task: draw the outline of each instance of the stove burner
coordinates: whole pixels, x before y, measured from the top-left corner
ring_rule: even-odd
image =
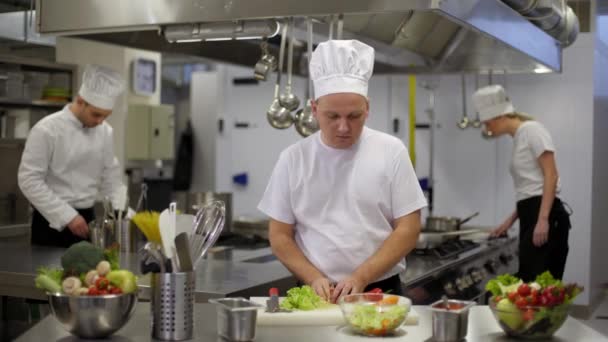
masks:
[[[242,235],[229,233],[225,235],[220,236],[216,244],[218,246],[229,246],[237,248],[246,249],[255,249],[269,247],[269,241],[266,239],[258,235],[252,235],[251,237]]]
[[[480,246],[480,244],[469,240],[464,240],[452,239],[454,240],[449,240],[433,248],[421,249],[415,249],[413,254],[420,255],[431,255],[435,256],[440,259],[446,259],[451,258],[465,252]]]

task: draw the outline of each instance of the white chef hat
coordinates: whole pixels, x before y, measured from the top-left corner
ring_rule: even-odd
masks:
[[[93,106],[107,110],[112,110],[117,98],[123,91],[125,87],[125,82],[122,76],[117,72],[107,67],[96,65],[87,65],[83,73],[82,84],[79,91],[79,95],[87,102]]]
[[[501,85],[490,85],[479,89],[473,94],[473,102],[476,110],[479,114],[479,118],[481,123],[506,114],[514,113],[515,109],[505,91]]]
[[[366,97],[368,92],[368,82],[373,72],[374,56],[374,49],[370,46],[356,40],[329,40],[318,45],[312,55],[310,63],[310,75],[314,85],[314,94],[316,99],[328,94],[339,93],[356,93]]]

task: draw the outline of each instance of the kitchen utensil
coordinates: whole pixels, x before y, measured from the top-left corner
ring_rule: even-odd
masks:
[[[475,302],[467,301],[447,300],[447,305],[443,299],[442,299],[431,305],[430,309],[432,312],[432,324],[433,340],[439,342],[458,342],[464,339],[467,334],[469,308],[475,304]]]
[[[287,29],[289,25],[287,24],[282,25],[281,36],[281,46],[279,49],[279,63],[277,73],[277,80],[274,87],[274,97],[266,114],[266,118],[272,127],[280,129],[288,128],[293,122],[293,117],[291,116],[291,112],[282,106],[279,100],[279,92],[281,88],[281,74],[283,71],[283,61],[285,58],[285,44],[287,41]]]
[[[206,192],[202,192],[190,193],[188,196],[188,201],[189,207],[193,209],[195,213],[206,204],[216,200],[223,202],[225,209],[225,213],[224,228],[222,229],[221,236],[230,234],[233,228],[232,209],[232,192],[214,192],[208,191]]]
[[[313,102],[313,86],[309,70],[308,72],[307,76],[306,99],[304,107],[296,112],[295,117],[295,127],[297,131],[301,136],[306,137],[316,132],[319,128],[318,123],[312,112],[311,100]],[[312,19],[307,18],[307,22],[308,40],[307,44],[308,48],[307,55],[308,64],[310,63],[310,59],[312,55],[313,36],[312,25]]]
[[[427,217],[425,226],[421,231],[428,232],[448,232],[458,230],[462,225],[470,220],[475,217],[479,215],[479,212],[475,212],[475,213],[463,219],[453,217],[431,216]]]
[[[151,282],[152,292],[151,300],[152,320],[152,334],[155,339],[174,341],[192,339],[193,333],[193,312],[195,293],[195,272],[180,272],[178,273],[153,273]]]
[[[188,234],[186,232],[182,232],[175,237],[175,245],[177,256],[179,263],[179,270],[182,272],[189,272],[193,270]]]
[[[89,237],[92,244],[99,248],[104,249],[110,246],[117,241],[115,225],[115,221],[107,219],[103,220],[101,219],[97,219],[92,221],[88,224],[89,232]]]
[[[474,121],[473,119],[472,126],[475,128],[480,128],[482,124],[480,120],[479,114],[476,110],[476,115]],[[475,76],[475,91],[479,89],[479,74],[476,73]]]
[[[147,206],[147,194],[148,188],[146,183],[142,183],[141,186],[140,196],[139,197],[136,206],[135,211],[138,212],[145,209]]]
[[[461,76],[461,80],[462,102],[462,106],[463,110],[462,117],[458,123],[459,124],[457,124],[460,129],[464,129],[468,127],[470,123],[467,112],[467,108],[466,103],[467,105],[466,90],[466,77],[464,73],[462,73]]]
[[[223,228],[225,220],[225,207],[223,202],[219,201],[212,201],[200,209],[195,216],[195,221],[190,241],[190,247],[194,267],[202,259],[209,247],[211,247],[217,240]]]
[[[274,313],[281,312],[291,312],[291,310],[282,309],[279,304],[279,292],[278,288],[271,288],[269,291],[269,298],[266,302],[266,312],[270,312]]]
[[[152,257],[158,263],[160,270],[161,273],[166,273],[166,261],[165,256],[164,256],[162,251],[162,247],[157,244],[149,242],[145,244],[144,249],[150,257]]]
[[[280,105],[285,108],[291,112],[297,109],[300,103],[299,98],[293,93],[292,86],[293,62],[293,47],[295,38],[293,33],[294,25],[294,20],[295,19],[291,18],[289,28],[289,42],[287,62],[287,83],[283,93],[279,97]]]
[[[188,214],[177,214],[176,217],[176,236],[182,233],[191,234],[193,225],[194,223],[194,215]]]
[[[445,232],[427,232],[423,231],[419,234],[415,249],[428,249],[433,248],[440,245],[446,241],[460,237],[461,238],[470,235],[477,234],[483,230],[477,229],[469,229],[465,230],[460,230]]]
[[[163,254],[167,257],[170,258],[172,254],[172,243],[174,239],[174,234],[171,234],[171,218],[169,213],[169,209],[165,209],[160,213],[159,220],[159,228],[163,250]]]
[[[254,78],[261,81],[266,81],[268,74],[273,71],[277,69],[277,63],[276,59],[273,55],[268,52],[268,46],[267,37],[264,37],[262,42],[260,46],[262,53],[259,61],[255,64],[254,71]]]
[[[47,295],[51,312],[65,330],[81,338],[94,339],[108,337],[121,328],[129,321],[135,308],[137,301],[137,294],[135,293],[113,295],[93,296],[74,296],[56,293]]]
[[[217,312],[217,329],[219,335],[231,341],[250,341],[255,338],[256,322],[257,318],[258,308],[263,307],[244,298],[230,298],[210,299],[208,303],[216,304]]]

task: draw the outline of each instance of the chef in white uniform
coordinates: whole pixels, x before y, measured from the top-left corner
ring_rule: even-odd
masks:
[[[286,148],[280,155],[258,208],[270,217],[269,238],[273,252],[282,263],[303,283],[311,285],[320,296],[333,301],[342,295],[360,292],[375,287],[398,294],[402,292],[399,273],[405,271],[405,257],[415,246],[420,229],[420,210],[427,204],[412,166],[407,150],[400,139],[364,126],[369,113],[368,82],[373,70],[374,52],[372,47],[355,40],[331,40],[318,45],[311,58],[310,71],[314,86],[315,99],[312,104],[313,113],[319,123],[320,131]]]
[[[115,207],[123,207],[125,186],[121,183],[121,170],[114,153],[112,127],[104,121],[111,113],[117,99],[125,88],[123,77],[115,71],[105,67],[94,65],[87,65],[83,74],[83,81],[75,100],[60,111],[47,116],[41,120],[31,129],[26,143],[18,173],[19,186],[34,208],[31,237],[32,244],[66,247],[88,238],[88,223],[94,219],[93,203],[99,197],[109,197]]]

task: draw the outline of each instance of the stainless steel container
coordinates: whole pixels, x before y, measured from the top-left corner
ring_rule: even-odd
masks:
[[[151,300],[152,318],[152,334],[155,339],[170,341],[176,341],[192,339],[193,335],[193,323],[194,319],[193,314],[195,286],[195,272],[186,272],[182,273],[152,273],[152,296]]]
[[[471,301],[448,300],[448,309],[445,308],[444,300],[440,300],[432,304],[430,308],[432,311],[432,325],[433,341],[440,342],[457,342],[462,340],[466,337],[468,328],[468,320],[469,308],[476,303]]]
[[[251,341],[255,338],[255,334],[257,315],[257,310],[262,306],[243,298],[223,298],[219,299],[210,299],[209,302],[217,305],[217,326],[219,335],[231,341]]]
[[[117,221],[115,228],[116,241],[117,241],[120,247],[120,252],[125,253],[134,253],[141,249],[145,244],[145,237],[132,221],[128,219],[122,219]]]
[[[219,200],[225,203],[225,223],[221,235],[226,235],[232,232],[233,228],[232,215],[232,193],[226,192],[198,192],[194,193],[178,192],[173,193],[173,198],[177,203],[177,209],[184,213],[189,213],[193,214],[203,205],[214,200]]]
[[[108,219],[105,220],[97,219],[90,222],[89,225],[89,236],[92,244],[99,248],[104,249],[110,246],[117,241],[116,230],[116,226],[115,221]]]

